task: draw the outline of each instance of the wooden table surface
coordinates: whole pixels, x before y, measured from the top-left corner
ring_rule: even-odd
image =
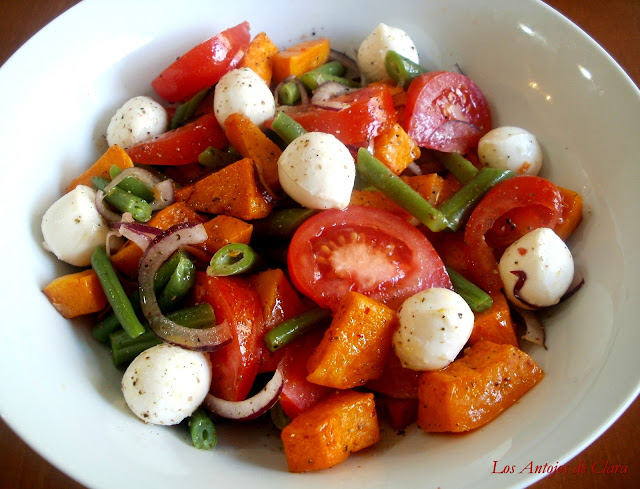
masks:
[[[640,488],[640,400],[638,398],[619,420],[595,442],[567,465],[572,467],[581,461],[589,467],[599,461],[606,461],[610,464],[628,465],[628,471],[626,475],[600,474],[588,470],[583,474],[561,474],[546,478],[533,486],[537,489],[596,488]],[[612,55],[636,83],[640,87],[640,0],[547,0],[547,3],[562,13],[586,31]],[[0,488],[25,489],[81,489],[81,486],[49,464],[23,442],[0,419]],[[47,23],[77,3],[77,0],[0,0],[0,65],[34,34]]]

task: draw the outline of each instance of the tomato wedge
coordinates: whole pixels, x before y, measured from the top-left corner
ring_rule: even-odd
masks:
[[[184,165],[197,162],[200,154],[210,146],[219,149],[223,149],[228,145],[228,141],[213,112],[202,115],[194,121],[183,126],[160,135],[126,150],[127,153],[135,163],[150,165]]]
[[[455,152],[463,154],[476,147],[481,136],[491,129],[492,122],[488,103],[478,86],[470,79],[462,74],[443,71],[437,71],[420,75],[413,80],[408,89],[404,119],[405,129],[419,146],[446,152]]]
[[[333,135],[345,144],[357,145],[365,143],[396,122],[396,112],[391,94],[386,86],[378,85],[363,88],[331,99],[332,103],[344,107],[338,110],[327,109],[314,106],[297,106],[287,111],[287,114],[299,123],[308,131],[315,131],[328,133]]]
[[[245,279],[237,277],[211,277],[199,271],[196,275],[195,292],[195,302],[207,302],[212,305],[218,322],[227,321],[233,333],[231,342],[219,350],[210,354],[213,375],[210,390],[215,396],[232,401],[244,400],[249,393],[259,369],[260,349],[264,328],[261,301],[254,288]]]
[[[500,218],[507,213],[514,213],[517,208],[522,217],[526,213],[531,230],[541,227],[554,227],[562,215],[562,196],[556,185],[546,179],[535,176],[516,176],[498,184],[486,194],[471,214],[466,227],[464,236],[467,247],[469,264],[468,271],[475,283],[488,292],[496,292],[502,288],[502,284],[497,268],[498,263],[494,254],[494,250],[487,244],[486,235]],[[503,240],[500,246],[504,246],[508,243]],[[511,237],[517,239],[515,235]]]
[[[155,78],[151,84],[158,95],[167,101],[172,103],[186,100],[202,89],[213,86],[223,75],[235,67],[240,61],[249,45],[250,39],[250,28],[248,22],[243,22],[218,34],[196,46],[178,58]]]
[[[303,223],[291,239],[288,255],[288,269],[293,283],[297,288],[320,306],[335,310],[343,296],[350,290],[359,292],[395,309],[408,297],[421,290],[431,287],[451,287],[451,282],[442,261],[429,241],[421,232],[401,218],[387,211],[364,206],[350,206],[344,210],[327,210],[315,215]]]

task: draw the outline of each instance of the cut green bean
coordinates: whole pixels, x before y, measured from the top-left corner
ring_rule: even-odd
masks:
[[[207,269],[208,276],[227,276],[240,274],[250,271],[258,264],[259,260],[258,254],[248,245],[241,243],[231,243],[217,250],[213,256]]]
[[[317,210],[305,208],[290,208],[275,210],[267,217],[253,222],[253,235],[259,237],[265,237],[277,239],[290,239],[301,224],[309,218],[317,213]]]
[[[118,329],[110,334],[108,338],[111,346],[113,364],[117,366],[131,362],[135,357],[147,349],[159,344],[163,341],[158,337],[149,329],[145,329],[145,332],[135,338],[131,338],[123,329]],[[167,317],[180,325],[192,328],[202,328],[209,327],[215,324],[215,314],[212,306],[208,302],[183,309],[167,314]]]
[[[447,221],[443,213],[434,207],[410,186],[364,148],[360,148],[358,152],[356,170],[371,184],[417,219],[432,231],[437,232],[447,228]]]
[[[204,409],[199,408],[189,417],[188,425],[190,434],[194,447],[201,450],[208,450],[215,447],[217,444],[217,433],[215,425]]]
[[[326,322],[326,320],[331,317],[331,311],[319,308],[313,308],[283,322],[276,326],[264,335],[264,341],[269,351],[273,352],[289,343],[303,334]]]
[[[144,327],[140,322],[122,286],[107,254],[104,246],[99,246],[93,253],[91,259],[91,264],[100,282],[107,299],[124,330],[126,331],[128,335],[134,338],[144,333]]]
[[[293,81],[289,81],[281,86],[278,92],[279,102],[286,105],[294,105],[301,99],[301,95],[299,85]],[[345,68],[343,64],[335,60],[324,64],[300,76],[312,74],[317,74],[334,76],[339,77],[343,75],[345,71]],[[303,84],[301,77],[298,78]]]
[[[280,430],[284,429],[291,421],[291,418],[288,417],[281,406],[280,402],[276,402],[276,403],[270,410],[270,416],[273,423],[276,428]]]
[[[489,294],[468,280],[458,272],[449,267],[445,267],[448,273],[455,291],[463,298],[474,312],[481,312],[490,308],[493,304],[493,300]]]
[[[171,120],[169,127],[170,130],[174,130],[183,125],[192,118],[201,103],[207,95],[209,91],[209,87],[195,94],[192,98],[178,106]]]
[[[178,264],[184,256],[188,258],[187,252],[179,250],[160,266],[155,278],[154,285],[156,292],[161,291],[167,284],[171,278]],[[92,333],[95,339],[101,342],[108,342],[110,334],[121,328],[120,322],[117,316],[113,312],[106,316],[93,328]],[[128,297],[134,310],[140,318],[141,312],[139,300],[139,294],[137,290]]]
[[[150,188],[144,183],[134,176],[128,176],[118,183],[118,187],[125,191],[143,199],[148,203],[152,203],[155,199],[153,189]],[[112,165],[109,172],[112,180],[118,176],[123,170],[116,165]]]
[[[449,171],[455,176],[458,181],[464,185],[471,181],[478,174],[478,169],[468,160],[458,153],[447,153],[436,151],[434,151],[435,158],[442,163],[448,171]]]
[[[328,82],[334,82],[349,88],[357,88],[361,85],[356,81],[325,73],[317,72],[309,72],[299,76],[300,82],[311,91],[315,91],[321,85]]]
[[[105,195],[104,200],[121,212],[130,212],[135,220],[139,222],[149,222],[152,212],[148,202],[143,199],[116,186]],[[94,187],[99,190],[104,190],[109,183],[108,179],[101,177],[93,177],[91,180]]]
[[[494,186],[498,183],[514,176],[514,173],[508,170],[503,170],[491,168],[483,168],[465,185],[437,208],[444,215],[450,230],[457,231],[465,223],[475,206],[484,195]]]
[[[209,147],[198,155],[198,163],[208,168],[215,170],[219,170],[242,158],[236,151],[226,151],[212,147]]]
[[[286,114],[281,110],[272,122],[272,130],[288,145],[299,136],[307,132],[302,125]]]
[[[164,312],[176,306],[187,294],[195,282],[196,270],[194,262],[184,255],[179,255],[178,263],[166,285],[157,298],[160,309]]]
[[[406,89],[414,78],[428,71],[414,62],[392,50],[389,50],[385,56],[385,69],[390,78],[395,81],[401,86]]]

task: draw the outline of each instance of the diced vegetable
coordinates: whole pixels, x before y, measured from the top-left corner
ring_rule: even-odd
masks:
[[[106,152],[88,169],[82,174],[72,180],[66,188],[64,192],[69,192],[79,185],[85,185],[90,187],[92,178],[97,177],[109,178],[112,165],[115,165],[121,169],[132,167],[133,163],[130,157],[121,147],[115,145],[108,148]]]
[[[419,388],[419,400],[418,425],[426,432],[463,432],[478,428],[486,424],[516,402],[543,378],[543,372],[531,357],[511,345],[500,345],[487,341],[481,341],[466,350],[465,355],[440,371],[422,373]]]
[[[503,293],[496,292],[491,295],[492,303],[491,307],[481,312],[476,312],[473,329],[468,342],[470,346],[480,341],[485,340],[498,344],[508,344],[517,348],[519,345],[516,333],[515,323],[513,322],[508,303]]]
[[[90,269],[79,272],[65,275],[57,278],[44,287],[43,292],[58,312],[64,317],[68,319],[97,312],[101,310],[106,306],[108,302],[95,271]]]
[[[388,167],[394,173],[398,175],[404,171],[408,166],[420,156],[420,150],[414,141],[409,137],[400,124],[396,123],[383,131],[375,138],[374,147],[374,156]]]
[[[364,449],[377,443],[380,438],[378,422],[373,395],[354,391],[344,391],[332,395],[298,416],[284,428],[281,434],[289,471],[294,472],[304,472],[329,468],[347,459],[351,453]]]
[[[265,81],[265,83],[270,84],[272,76],[272,59],[274,55],[278,53],[278,48],[267,35],[265,32],[259,32],[252,40],[242,60],[238,67],[246,67],[251,69]]]
[[[298,76],[327,62],[330,52],[330,39],[322,38],[299,43],[275,54],[272,58],[273,68],[273,80],[276,84],[291,75]]]

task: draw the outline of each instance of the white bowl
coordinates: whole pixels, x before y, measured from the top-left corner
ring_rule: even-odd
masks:
[[[7,217],[0,244],[2,254],[0,371],[3,378],[0,393],[0,413],[17,434],[53,464],[87,486],[98,488],[154,487],[161,488],[227,484],[285,489],[304,486],[310,489],[332,487],[517,487],[529,484],[546,474],[492,475],[493,465],[524,467],[527,463],[562,465],[602,433],[632,401],[639,391],[638,318],[639,274],[636,185],[640,178],[635,148],[640,120],[640,93],[628,77],[600,47],[574,25],[538,1],[406,0],[402,2],[325,0],[321,2],[188,0],[179,4],[158,1],[88,0],[71,9],[32,38],[0,69],[0,93],[5,94],[0,129],[4,183],[0,198]],[[264,30],[281,47],[313,35],[330,37],[336,47],[350,51],[380,21],[405,29],[415,40],[425,67],[451,69],[457,64],[482,88],[491,104],[496,124],[520,125],[537,134],[545,152],[544,176],[584,194],[586,219],[570,241],[577,264],[586,276],[586,286],[548,320],[548,350],[528,349],[547,374],[543,382],[491,424],[465,436],[427,435],[416,428],[401,437],[386,429],[381,443],[332,469],[305,475],[289,475],[278,437],[268,427],[241,431],[222,426],[218,448],[210,453],[194,450],[181,429],[146,426],[128,412],[119,390],[120,372],[112,367],[107,351],[92,340],[87,323],[61,319],[40,291],[53,278],[69,270],[42,249],[39,225],[43,212],[61,194],[66,183],[102,153],[106,126],[113,111],[132,95],[151,93],[149,82],[170,60],[201,40],[245,19],[251,22],[253,35]]]

